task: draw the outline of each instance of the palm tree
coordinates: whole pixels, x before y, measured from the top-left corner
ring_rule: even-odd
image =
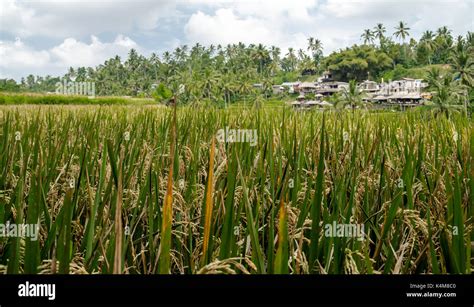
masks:
[[[430,89],[434,89],[436,85],[440,80],[442,78],[441,74],[441,70],[437,67],[433,67],[428,71],[427,78],[428,86]]]
[[[301,58],[301,59],[298,66],[300,71],[315,71],[316,68],[314,63],[309,56],[306,55]]]
[[[231,102],[231,96],[234,94],[235,90],[235,86],[233,82],[234,79],[235,78],[229,75],[225,75],[222,79],[221,83],[220,84],[220,88],[224,95],[224,99],[225,105],[227,108],[227,104]]]
[[[451,30],[450,30],[445,26],[438,28],[437,31],[437,35],[439,36],[446,37],[451,36]]]
[[[343,107],[347,106],[347,105],[351,107],[353,111],[354,111],[356,107],[360,106],[363,102],[364,94],[365,93],[361,91],[357,85],[356,80],[350,80],[349,82],[349,86],[342,91],[342,101],[341,103]]]
[[[260,44],[254,49],[252,57],[259,63],[259,71],[262,76],[263,74],[263,63],[265,59],[269,56],[268,52],[265,47],[261,44]]]
[[[188,94],[188,100],[191,101],[196,101],[203,97],[203,94],[201,85],[199,81],[201,77],[199,73],[196,71],[192,71],[188,76],[188,82],[184,83],[185,85],[186,91]]]
[[[367,43],[373,43],[374,37],[374,36],[371,30],[366,28],[361,36],[363,40],[365,45],[367,45]]]
[[[314,69],[318,70],[320,63],[322,59],[322,43],[319,39],[315,39],[311,36],[308,40],[308,45],[307,50],[311,52],[312,58],[312,60],[314,64]]]
[[[299,50],[298,48],[298,56],[300,60],[300,61],[304,60],[307,56],[304,51],[304,50],[300,48]]]
[[[463,85],[471,87],[474,86],[474,81],[473,83],[474,75],[474,57],[470,56],[466,49],[461,46],[461,47],[454,50],[451,54],[450,60],[451,66],[455,72],[455,79],[460,80]]]
[[[436,36],[434,40],[436,45],[436,49],[434,57],[437,63],[447,63],[449,60],[451,49],[454,45],[454,41],[450,30],[445,26],[439,28],[436,32]]]
[[[281,51],[279,47],[273,46],[271,46],[270,51],[271,61],[269,65],[269,70],[272,75],[276,74],[280,68],[280,55]]]
[[[375,36],[379,41],[379,45],[381,45],[383,40],[386,29],[382,23],[378,23],[374,29],[373,33]]]
[[[280,59],[281,50],[280,48],[275,46],[271,46],[270,51],[271,57],[273,61],[279,61]]]
[[[201,85],[203,93],[205,93],[205,97],[209,99],[211,99],[217,85],[219,81],[219,77],[216,72],[210,69],[208,69],[204,71],[204,73]]]
[[[472,89],[474,85],[474,57],[470,56],[465,47],[463,43],[459,43],[457,48],[453,51],[450,58],[451,66],[455,72],[454,78],[460,82],[462,89],[462,94],[464,102],[464,106],[466,114],[467,115],[468,108],[467,104],[468,100],[468,95],[469,89]]]
[[[314,39],[313,37],[309,37],[308,40],[308,45],[307,49],[308,51],[312,51],[312,48],[314,43]]]
[[[408,30],[410,30],[410,28],[402,21],[400,21],[398,26],[394,28],[397,30],[394,34],[397,38],[401,38],[403,42],[404,42],[407,36],[409,36]]]
[[[287,52],[286,56],[291,67],[291,70],[293,71],[295,70],[296,62],[297,64],[297,59],[295,55],[294,50],[291,46],[289,49],[288,47],[288,54]]]
[[[439,80],[434,81],[432,88],[434,91],[433,100],[432,98],[433,105],[431,106],[434,110],[437,117],[438,114],[444,114],[448,119],[450,112],[462,109],[462,106],[459,105],[460,99],[460,88],[457,82],[454,80],[452,75],[447,74]]]
[[[472,32],[468,32],[466,36],[466,42],[468,46],[468,51],[474,50],[472,49],[474,49],[474,33]],[[471,50],[469,50],[470,48]]]
[[[69,80],[75,81],[76,77],[76,72],[73,67],[69,67],[69,69],[67,73],[66,72],[65,77],[68,81]]]
[[[424,31],[420,40],[423,41],[432,41],[434,38],[434,33],[431,31],[429,30],[425,30],[427,31]]]
[[[430,65],[431,65],[432,59],[432,54],[436,47],[436,44],[434,40],[434,35],[432,31],[426,30],[428,31],[423,32],[422,36],[420,40],[419,44],[423,45],[430,54],[428,56],[428,60]]]
[[[344,101],[341,95],[341,93],[337,92],[328,97],[328,101],[332,104],[334,108],[338,110],[342,110],[345,106],[346,105],[342,102]]]
[[[312,38],[314,37],[309,37],[308,40],[308,45],[307,50],[311,52],[313,54],[321,51],[322,49],[322,44],[320,40],[318,39]]]
[[[247,71],[241,75],[237,85],[237,89],[239,96],[243,97],[244,99],[244,103],[245,105],[246,97],[253,92],[253,87],[251,81],[251,74],[253,74],[249,71]]]

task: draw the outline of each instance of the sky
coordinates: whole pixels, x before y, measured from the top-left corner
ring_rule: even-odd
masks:
[[[17,80],[30,74],[59,76],[64,74],[69,67],[95,66],[116,55],[124,59],[131,48],[147,56],[154,52],[159,55],[185,44],[191,46],[198,42],[202,45],[238,43],[259,43],[281,47],[284,55],[288,47],[306,49],[308,36],[322,40],[324,55],[363,41],[360,36],[365,28],[372,28],[378,23],[383,23],[391,36],[398,21],[405,21],[410,28],[410,36],[418,39],[425,30],[434,30],[445,25],[452,30],[453,35],[464,35],[469,31],[474,31],[474,0],[260,0],[120,0],[84,1],[56,0],[0,0],[0,78],[12,78]]]

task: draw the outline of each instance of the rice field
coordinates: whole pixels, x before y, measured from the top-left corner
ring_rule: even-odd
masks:
[[[0,236],[0,274],[63,274],[437,274],[469,274],[473,271],[474,145],[473,120],[455,113],[448,118],[420,111],[375,113],[366,111],[346,112],[297,112],[285,108],[237,109],[136,107],[132,106],[0,106],[0,224],[39,224],[38,239]],[[246,133],[223,140],[217,136],[220,130],[244,129],[255,134],[255,143],[250,142]]]

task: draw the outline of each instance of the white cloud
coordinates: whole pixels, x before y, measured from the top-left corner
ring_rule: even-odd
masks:
[[[175,13],[175,4],[170,0],[162,0],[114,1],[110,0],[92,1],[63,0],[31,1],[23,2],[16,0],[1,0],[0,5],[0,31],[23,37],[34,36],[38,35],[48,37],[63,38],[69,36],[76,37],[94,35],[106,32],[125,33],[136,30],[143,31],[154,29],[158,25],[158,21]]]
[[[386,35],[392,36],[399,21],[405,21],[409,28],[410,37],[419,38],[426,29],[434,31],[441,26],[446,26],[452,30],[453,35],[464,35],[469,31],[474,31],[474,19],[472,14],[474,10],[474,2],[470,0],[448,0],[428,1],[390,0],[386,1],[366,0],[329,0],[319,8],[319,13],[322,37],[326,52],[342,48],[361,41],[360,35],[364,29],[371,29],[378,23],[383,23],[387,31]]]
[[[205,45],[244,42],[279,46],[285,54],[288,47],[306,48],[307,38],[311,36],[322,40],[325,54],[361,42],[360,36],[364,28],[373,28],[379,21],[385,25],[388,35],[392,34],[397,22],[401,20],[407,22],[412,37],[419,38],[424,30],[435,30],[444,24],[453,31],[454,36],[474,30],[474,0],[422,0],[418,1],[402,0],[191,0],[117,0],[86,1],[70,0],[39,0],[35,1],[1,0],[0,5],[0,67],[0,75],[20,76],[32,73],[62,74],[65,66],[96,65],[117,54],[124,56],[130,48],[140,45],[144,53],[171,50],[180,44],[193,44],[198,42]],[[22,38],[14,43],[13,36]]]
[[[57,59],[56,65],[69,67],[70,66],[74,67],[81,66],[93,66],[103,62],[109,58],[119,54],[125,55],[129,49],[133,48],[137,49],[138,47],[136,43],[129,38],[122,35],[118,35],[114,42],[108,43],[103,43],[96,36],[91,36],[91,43],[87,44],[79,41],[73,38],[69,38],[59,45],[52,48],[50,52],[53,57]]]
[[[402,0],[395,1],[391,0],[386,1],[366,0],[329,0],[324,4],[322,5],[321,10],[323,14],[337,18],[355,18],[359,17],[370,18],[380,18],[384,19],[390,16],[395,16],[412,11],[414,7],[418,7],[418,3],[412,1]]]
[[[26,46],[18,37],[15,41],[5,42],[0,42],[0,68],[6,69],[15,67],[16,68],[38,68],[43,66],[47,64],[50,60],[50,53],[44,50],[40,51],[34,50],[28,46]]]
[[[185,26],[185,34],[189,42],[211,43],[216,44],[242,41],[248,43],[260,42],[269,45],[277,45],[285,49],[289,46],[304,48],[308,37],[315,37],[322,40],[325,54],[360,42],[360,35],[365,28],[372,28],[381,21],[386,27],[388,36],[392,34],[397,23],[401,20],[408,23],[412,37],[419,38],[422,32],[429,29],[434,30],[444,25],[453,30],[453,35],[464,34],[468,31],[473,31],[473,0],[448,0],[428,1],[390,0],[386,1],[370,0],[347,0],[305,1],[265,0],[255,1],[245,0],[241,1],[223,0],[212,1],[192,0],[195,5],[206,6],[214,9],[214,13],[207,13],[199,12],[192,14]]]
[[[244,15],[251,15],[258,16],[265,19],[270,19],[275,21],[280,18],[288,19],[294,22],[306,22],[311,20],[309,10],[315,8],[317,4],[317,0],[299,0],[295,1],[279,0],[259,0],[253,1],[246,0],[242,1],[236,1],[232,3],[238,13]]]
[[[268,29],[263,21],[252,17],[244,19],[237,17],[231,9],[218,9],[213,16],[205,14],[199,11],[191,16],[188,22],[185,26],[185,33],[191,41],[199,42],[203,44],[216,44],[214,43],[226,44],[235,42],[256,43],[254,42],[271,43],[272,32]]]
[[[317,0],[299,0],[295,1],[281,0],[216,0],[212,1],[204,0],[188,0],[188,3],[200,7],[204,6],[211,7],[215,7],[228,8],[232,9],[239,14],[249,16],[257,16],[266,19],[275,19],[284,16],[288,16],[293,19],[301,19],[306,20],[310,17],[308,11],[309,10],[315,8],[317,4]]]
[[[235,13],[233,9],[225,9],[221,8],[216,10],[214,15],[209,15],[199,11],[192,15],[185,26],[185,35],[188,42],[193,43],[198,42],[205,45],[216,44],[224,45],[234,43],[242,42],[248,44],[252,44],[276,45],[282,47],[285,51],[288,47],[303,48],[306,43],[306,37],[303,33],[297,32],[286,32],[283,23],[276,23],[269,19],[253,17],[241,17]]]
[[[126,58],[129,49],[134,48],[140,51],[140,48],[134,41],[127,37],[122,35],[118,35],[113,42],[102,42],[96,36],[91,36],[91,43],[87,43],[79,41],[73,38],[66,38],[62,43],[47,50],[37,50],[23,43],[19,38],[14,41],[6,41],[0,42],[0,78],[17,78],[31,74],[64,74],[68,67],[95,66],[116,55]]]

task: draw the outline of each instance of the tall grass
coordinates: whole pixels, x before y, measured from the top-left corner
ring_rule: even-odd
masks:
[[[125,105],[129,104],[138,105],[147,105],[157,104],[154,100],[150,99],[130,98],[108,97],[101,97],[89,98],[85,96],[69,95],[57,95],[29,94],[0,93],[0,105],[15,105],[28,104],[51,105]]]
[[[6,273],[114,273],[137,274],[173,273],[259,273],[324,274],[471,273],[473,266],[471,244],[473,240],[474,137],[472,120],[459,115],[434,117],[425,112],[387,113],[371,113],[295,112],[286,108],[229,110],[178,108],[175,120],[172,110],[166,108],[113,106],[1,106],[0,111],[0,223],[40,223],[39,241],[28,238],[0,237],[0,271]],[[257,129],[258,144],[216,142],[216,132],[224,128]],[[324,228],[331,223],[364,225],[365,239],[326,236]]]

